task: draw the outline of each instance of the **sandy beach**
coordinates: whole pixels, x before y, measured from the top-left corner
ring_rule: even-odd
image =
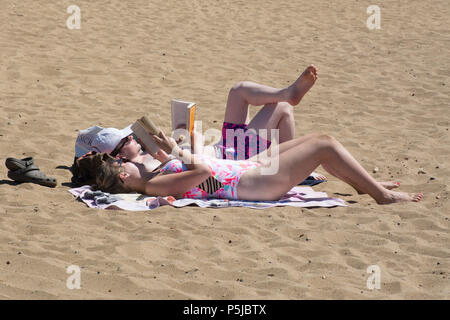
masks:
[[[205,1],[196,0],[26,1],[0,0],[0,220],[0,299],[450,299],[450,211],[449,194],[450,166],[450,37],[449,28],[450,4],[448,0],[380,1],[381,29],[371,31],[366,24],[368,6],[376,3],[364,1],[247,0]],[[300,209],[295,207],[258,210],[240,208],[214,209],[161,207],[153,211],[137,212],[90,209],[69,193],[75,140],[79,131],[95,125],[122,128],[149,113],[166,132],[170,132],[170,101],[174,98],[197,102],[197,119],[203,120],[203,128],[221,128],[229,89],[238,81],[247,80],[282,88],[293,82],[309,63],[319,67],[319,80],[295,109],[296,137],[318,131],[334,135],[376,179],[401,181],[401,191],[425,193],[422,202],[379,206],[368,195],[358,195],[352,188],[319,168],[330,180],[313,188],[345,200],[349,207]],[[29,183],[17,184],[8,179],[5,158],[32,156],[43,172],[58,179],[58,186],[53,189]],[[81,267],[81,289],[68,290],[66,283],[70,264]],[[381,289],[369,290],[366,285],[369,265],[381,267]],[[81,8],[81,29],[70,30],[66,24],[70,4]]]

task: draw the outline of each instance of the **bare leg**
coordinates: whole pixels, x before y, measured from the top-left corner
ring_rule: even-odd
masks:
[[[300,145],[311,139],[319,137],[325,135],[322,133],[317,133],[319,132],[310,134],[297,138],[291,140],[280,144],[278,152],[280,155],[288,150]],[[338,173],[333,170],[324,163],[321,163],[322,167],[328,172],[334,176],[347,183],[351,184],[349,180],[342,176],[339,176]],[[261,159],[266,159],[276,155],[271,155],[271,148],[268,149],[258,155],[251,158],[248,160],[254,161],[258,161],[258,157]],[[385,189],[391,189],[398,188],[400,184],[399,182],[388,181],[379,182]],[[316,180],[326,180],[326,177],[313,171],[310,175],[314,176]],[[364,192],[355,188],[356,187],[352,185],[359,194],[364,194]]]
[[[349,180],[344,176],[341,176],[330,167],[323,163],[322,162],[322,167],[328,172],[332,174],[332,175],[349,184],[359,193],[357,194],[365,194],[365,192],[364,191],[360,190],[355,186],[351,183],[353,182]],[[377,182],[385,188],[390,190],[396,188],[400,187],[400,182],[390,181],[378,181],[380,182]]]
[[[280,143],[278,151],[278,154],[280,154],[300,144],[301,144],[310,139],[322,135],[319,133],[313,133],[295,139],[291,139],[287,141],[282,142],[280,137]],[[264,151],[248,160],[255,161],[267,159],[273,156],[278,156],[271,154],[272,149],[270,148]],[[327,180],[326,176],[320,174],[313,171],[310,174],[310,176],[313,176],[315,180]]]
[[[295,135],[295,122],[294,118],[293,109],[291,105],[285,102],[280,102],[276,104],[266,104],[253,118],[248,125],[248,128],[255,129],[257,133],[262,129],[267,130],[267,139],[271,141],[271,129],[279,129],[279,144],[293,139]]]
[[[280,198],[288,191],[300,181],[304,179],[318,166],[322,164],[341,177],[345,177],[346,181],[359,190],[369,194],[380,204],[385,204],[403,201],[420,201],[423,196],[421,193],[415,194],[410,194],[389,190],[385,188],[367,173],[364,169],[350,154],[343,146],[332,137],[325,135],[320,135],[307,140],[300,144],[287,150],[279,155],[280,164],[278,173],[274,175],[260,175],[260,169],[254,169],[244,174],[240,179],[238,192],[241,199],[248,200],[275,200]]]
[[[285,152],[313,138],[317,138],[318,136],[323,135],[320,133],[314,133],[290,140],[280,144],[279,146],[278,153],[280,155]],[[249,160],[254,161],[258,161],[258,157],[267,159],[273,156],[278,156],[274,154],[272,156],[272,148],[268,148],[270,149],[264,151],[256,156],[253,157],[248,159]]]
[[[229,92],[224,120],[225,122],[236,123],[247,123],[248,113],[248,106],[250,105],[259,106],[271,104],[275,106],[279,102],[288,102],[292,105],[297,105],[313,85],[317,78],[317,68],[311,64],[293,84],[286,88],[279,89],[251,82],[245,81],[237,83]]]

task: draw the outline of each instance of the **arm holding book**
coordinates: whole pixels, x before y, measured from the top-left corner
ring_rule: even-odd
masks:
[[[159,147],[161,149],[165,152],[174,156],[183,162],[189,170],[193,170],[198,166],[203,166],[201,163],[201,158],[197,155],[193,154],[187,149],[183,149],[177,145],[176,141],[172,138],[167,138],[163,132],[161,131],[158,136],[153,134],[152,138]]]
[[[161,131],[159,136],[154,135],[152,136],[158,146],[164,151],[173,155],[178,159],[184,162],[186,166],[189,170],[181,173],[158,176],[148,181],[145,186],[145,194],[163,196],[172,195],[176,197],[181,197],[184,193],[203,182],[205,180],[211,175],[211,170],[209,166],[205,164],[199,163],[195,156],[188,150],[182,149],[178,146],[173,138],[167,138]]]
[[[138,137],[136,139],[139,144],[144,147],[148,154],[149,154],[154,158],[161,162],[161,163],[165,161],[169,158],[167,153],[161,149],[159,149],[156,153],[152,153],[146,146],[144,142]]]

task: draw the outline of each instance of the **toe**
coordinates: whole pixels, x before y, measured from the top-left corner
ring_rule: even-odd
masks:
[[[311,66],[308,66],[306,70],[310,72],[315,73],[316,70],[314,65],[309,65]]]
[[[421,193],[419,193],[415,195],[414,196],[414,201],[416,202],[421,201],[423,197],[423,193],[419,192]]]

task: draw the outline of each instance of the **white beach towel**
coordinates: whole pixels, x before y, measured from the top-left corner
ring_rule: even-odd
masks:
[[[343,200],[338,198],[329,198],[325,192],[316,192],[311,187],[303,186],[297,186],[291,189],[283,198],[278,201],[248,201],[220,199],[176,199],[170,196],[166,197],[156,197],[146,196],[135,193],[110,195],[106,193],[92,193],[89,185],[72,189],[68,191],[92,208],[139,211],[151,210],[161,206],[168,205],[175,207],[182,207],[194,204],[200,207],[205,208],[248,207],[246,208],[261,209],[279,206],[306,207],[324,207],[347,206]]]

